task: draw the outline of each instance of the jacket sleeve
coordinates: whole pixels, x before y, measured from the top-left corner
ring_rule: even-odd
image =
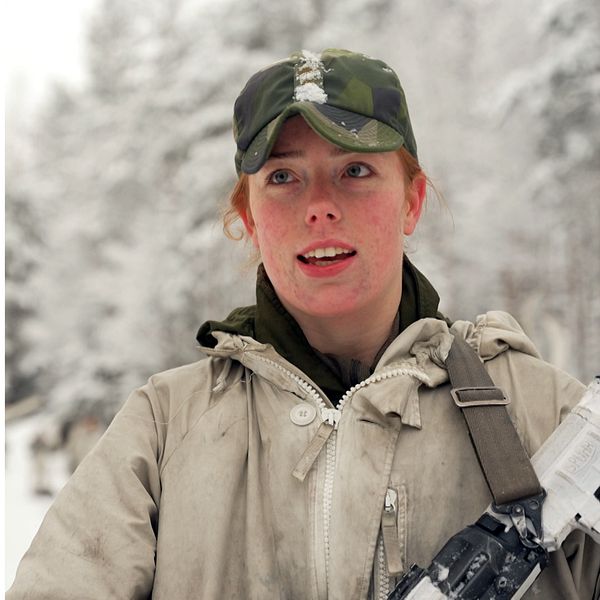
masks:
[[[30,547],[19,565],[14,584],[7,593],[7,600],[42,599],[144,599],[150,597],[153,584],[158,510],[160,495],[159,461],[161,434],[156,408],[158,404],[152,401],[152,389],[150,385],[133,393],[97,445],[81,464],[53,503]]]

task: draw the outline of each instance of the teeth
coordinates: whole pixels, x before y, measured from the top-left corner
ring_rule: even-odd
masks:
[[[305,258],[309,258],[314,257],[314,258],[333,257],[339,254],[348,254],[352,252],[352,250],[342,248],[338,247],[327,247],[325,248],[319,248],[310,251],[304,255]]]

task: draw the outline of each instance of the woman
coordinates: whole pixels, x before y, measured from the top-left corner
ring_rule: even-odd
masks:
[[[383,62],[343,50],[328,50],[319,55],[304,51],[254,74],[236,101],[234,124],[239,178],[226,222],[238,215],[260,256],[256,305],[237,309],[224,321],[204,323],[197,337],[209,358],[153,377],[129,399],[104,436],[56,500],[19,569],[8,598],[331,598],[386,598],[397,575],[413,562],[426,566],[447,538],[478,518],[491,500],[457,406],[451,400],[445,360],[455,335],[467,340],[479,353],[493,379],[510,397],[509,411],[528,453],[534,452],[584,391],[579,383],[540,360],[534,347],[511,317],[498,311],[451,327],[437,311],[438,296],[430,284],[403,255],[403,239],[416,229],[425,196],[426,178],[420,167],[404,94],[395,73]],[[574,535],[525,597],[592,598],[597,573],[598,550]],[[381,535],[384,513],[393,539]]]

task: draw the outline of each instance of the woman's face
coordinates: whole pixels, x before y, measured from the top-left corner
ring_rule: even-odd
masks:
[[[267,273],[282,303],[293,316],[328,318],[339,316],[347,317],[365,310],[374,311],[393,305],[397,308],[401,294],[403,237],[413,232],[419,217],[425,190],[424,177],[418,177],[407,188],[403,168],[397,153],[350,153],[326,141],[315,133],[299,115],[286,120],[269,159],[259,172],[249,177],[249,207],[242,219],[254,244],[259,250]]]

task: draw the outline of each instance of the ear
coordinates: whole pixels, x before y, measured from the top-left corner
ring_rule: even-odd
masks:
[[[405,235],[411,235],[414,231],[420,218],[426,195],[426,179],[424,174],[420,173],[413,180],[406,190],[405,207],[405,217],[403,231]]]
[[[256,228],[250,208],[249,203],[244,210],[239,213],[241,219],[244,225],[245,229],[253,244],[257,248],[259,248],[258,241],[256,234]]]

